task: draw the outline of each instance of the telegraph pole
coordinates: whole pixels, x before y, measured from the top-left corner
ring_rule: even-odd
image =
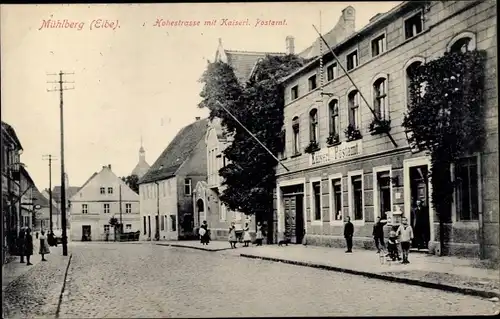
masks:
[[[61,71],[57,74],[47,74],[50,75],[59,75],[59,81],[51,81],[46,83],[58,83],[60,87],[50,90],[46,90],[49,92],[60,91],[60,124],[61,164],[61,212],[62,232],[62,236],[63,256],[68,256],[67,241],[67,231],[66,208],[67,200],[66,202],[65,179],[64,154],[64,137],[63,104],[63,91],[68,90],[74,89],[74,87],[71,88],[63,87],[63,83],[73,83],[75,82],[67,82],[63,81],[63,75],[69,75],[75,73],[65,73]]]
[[[53,232],[53,218],[52,199],[52,192],[51,175],[52,177],[51,171],[52,161],[57,159],[50,154],[42,156],[44,157],[42,158],[49,161],[49,219],[50,217],[49,224],[49,229],[52,234]]]

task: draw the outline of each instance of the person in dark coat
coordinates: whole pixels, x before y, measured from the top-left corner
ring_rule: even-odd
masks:
[[[427,249],[429,240],[429,227],[430,229],[429,220],[429,212],[426,206],[423,206],[421,200],[417,200],[414,208],[412,212],[412,227],[414,231],[415,235],[415,242],[414,246],[419,249]]]
[[[202,226],[201,224],[200,228],[203,229],[202,234],[200,240],[201,238],[201,243],[205,245],[208,245],[209,241],[210,243],[210,238],[208,226],[206,221],[203,221]]]
[[[33,264],[30,261],[31,254],[32,256],[33,254],[33,239],[31,234],[31,230],[29,227],[26,231],[25,240],[25,253],[27,264],[28,266]]]
[[[25,245],[26,238],[24,237],[26,236],[24,228],[20,230],[18,239],[17,240],[17,250],[20,257],[20,263],[24,263],[25,249],[26,248]]]
[[[344,228],[344,235],[346,242],[347,248],[346,253],[352,253],[352,248],[353,244],[352,239],[353,239],[354,227],[350,220],[350,218],[348,215],[346,218],[346,222]]]
[[[380,249],[381,247],[384,252],[386,249],[384,241],[384,232],[383,228],[385,224],[381,222],[381,218],[377,216],[377,220],[373,227],[373,235],[375,243],[377,249],[377,253],[380,253],[381,249]]]

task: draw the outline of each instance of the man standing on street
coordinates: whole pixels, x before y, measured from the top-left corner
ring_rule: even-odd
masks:
[[[385,224],[381,222],[381,218],[377,216],[377,220],[373,227],[373,235],[375,243],[377,249],[377,253],[380,253],[381,249],[380,249],[382,246],[382,250],[385,251],[384,234],[383,228]]]
[[[346,222],[344,228],[344,236],[346,240],[346,242],[347,248],[346,253],[352,253],[352,247],[353,243],[352,240],[354,231],[354,227],[350,220],[350,216],[347,216],[346,218]]]
[[[409,262],[408,258],[409,254],[411,240],[413,239],[413,230],[411,226],[409,225],[406,217],[402,217],[402,223],[399,227],[396,234],[400,236],[400,240],[402,251],[403,259],[402,263],[404,264],[408,264]]]

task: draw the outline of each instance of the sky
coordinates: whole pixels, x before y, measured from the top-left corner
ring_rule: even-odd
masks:
[[[220,37],[224,49],[272,52],[286,52],[285,38],[289,35],[294,36],[296,53],[311,45],[317,35],[312,25],[320,26],[323,34],[335,26],[344,8],[350,5],[356,10],[356,30],[362,29],[375,14],[388,11],[402,2],[388,2],[334,2],[170,4],[49,5],[0,5],[1,65],[1,119],[14,127],[24,149],[21,158],[39,190],[47,188],[49,183],[48,162],[42,159],[44,154],[51,154],[57,159],[52,166],[52,185],[60,185],[60,123],[59,92],[46,92],[53,89],[58,76],[48,75],[61,71],[74,74],[65,75],[66,87],[75,89],[64,91],[64,130],[65,168],[71,186],[80,186],[95,172],[109,163],[117,176],[128,176],[138,161],[138,152],[142,137],[148,163],[152,165],[180,129],[194,121],[196,117],[207,117],[208,110],[198,108],[202,86],[199,80],[209,60],[213,61]],[[158,19],[200,21],[199,26],[155,26]],[[72,22],[75,28],[42,28],[44,19]],[[250,26],[222,26],[222,18],[237,21],[249,19]],[[286,25],[272,26],[254,26],[258,19],[263,20],[286,21]],[[204,21],[217,19],[216,26],[204,26]],[[116,27],[104,28],[104,22],[114,23]]]

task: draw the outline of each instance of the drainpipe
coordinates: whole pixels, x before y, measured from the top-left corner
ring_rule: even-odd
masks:
[[[482,188],[483,178],[481,160],[482,160],[480,152],[477,156],[477,163],[478,185],[478,192],[479,196],[478,205],[478,212],[479,234],[479,241],[480,255],[480,259],[486,259],[485,245],[484,228],[484,224],[483,201],[482,203],[483,195],[483,186]]]

